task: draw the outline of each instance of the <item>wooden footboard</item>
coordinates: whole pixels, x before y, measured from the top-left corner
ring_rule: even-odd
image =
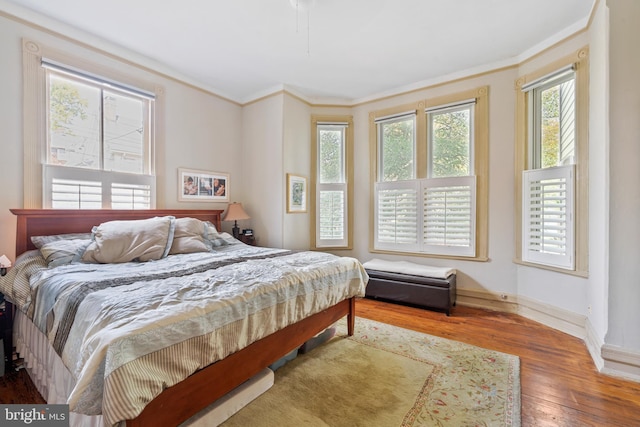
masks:
[[[214,364],[195,373],[181,382],[165,390],[145,407],[143,411],[136,419],[126,421],[128,427],[166,425],[178,425],[197,413],[291,351],[295,349],[346,315],[348,324],[348,334],[353,336],[355,317],[355,298],[350,298],[260,340]]]

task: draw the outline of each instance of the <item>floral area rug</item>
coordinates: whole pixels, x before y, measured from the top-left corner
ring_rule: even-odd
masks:
[[[346,337],[346,321],[339,322],[336,335],[333,339],[277,369],[275,373],[275,384],[270,389],[226,421],[223,427],[248,426],[364,426],[368,427],[417,426],[520,426],[520,382],[518,357],[404,329],[358,317],[356,321],[356,334],[352,337]]]

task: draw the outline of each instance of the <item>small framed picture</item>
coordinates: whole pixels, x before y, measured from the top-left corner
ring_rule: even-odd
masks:
[[[307,181],[305,177],[287,173],[287,213],[303,213],[307,212]]]
[[[184,168],[178,168],[178,183],[179,201],[197,201],[210,202],[214,201],[229,202],[229,175],[222,173],[188,169]]]

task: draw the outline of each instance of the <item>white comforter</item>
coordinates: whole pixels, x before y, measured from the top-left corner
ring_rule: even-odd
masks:
[[[121,264],[74,264],[39,271],[31,276],[32,297],[35,302],[33,321],[45,333],[77,382],[68,400],[72,411],[90,415],[102,413],[107,425],[137,416],[146,404],[165,388],[180,381],[196,371],[274,332],[352,296],[363,296],[367,275],[358,260],[317,252],[294,252],[236,244],[224,247],[214,252],[171,256],[159,261]]]

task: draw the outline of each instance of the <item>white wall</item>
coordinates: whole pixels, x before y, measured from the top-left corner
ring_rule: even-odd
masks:
[[[290,173],[306,177],[308,186],[310,183],[310,136],[311,132],[310,115],[310,106],[300,100],[289,95],[285,95],[284,102],[284,170],[283,174]],[[283,212],[284,231],[283,240],[283,247],[296,250],[304,250],[310,247],[310,203],[309,194],[307,191],[307,213],[287,213],[285,208]],[[285,205],[286,207],[286,179],[285,181]]]
[[[589,198],[589,234],[591,242],[589,249],[589,286],[587,287],[588,321],[598,348],[602,346],[608,328],[609,246],[609,90],[609,68],[608,64],[609,48],[609,16],[605,2],[600,2],[589,31],[590,51],[590,78],[589,95],[590,113],[589,144]]]
[[[640,17],[640,3],[636,0],[610,0],[606,2],[610,9],[609,77],[610,103],[610,216],[609,308],[609,328],[606,338],[606,343],[640,353],[640,199],[640,168],[637,163],[640,158],[640,80],[637,75],[640,68],[640,56],[637,52],[640,45],[640,31],[638,24]]]
[[[243,144],[242,154],[243,180],[248,183],[243,198],[234,201],[242,202],[248,215],[252,217],[244,226],[239,224],[241,228],[251,225],[254,230],[257,242],[260,246],[283,247],[284,225],[283,221],[285,197],[284,158],[284,134],[283,129],[284,117],[284,94],[278,94],[245,106],[243,110],[242,140]]]

